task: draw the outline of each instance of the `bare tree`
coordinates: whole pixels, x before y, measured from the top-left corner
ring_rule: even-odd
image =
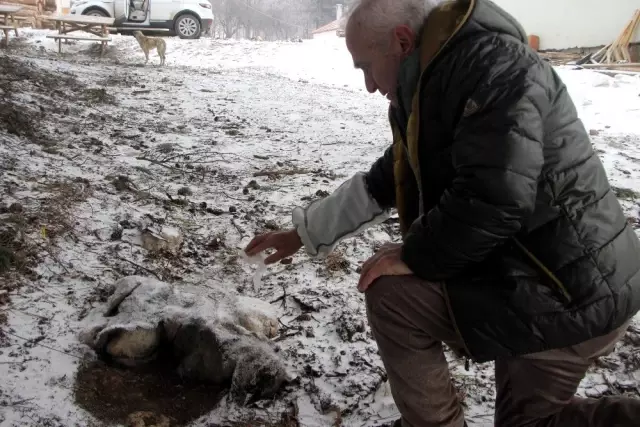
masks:
[[[231,38],[236,34],[241,25],[241,11],[237,2],[233,0],[210,0],[215,18],[215,23],[217,27],[215,31],[219,30],[222,34],[224,38]]]
[[[266,40],[280,40],[301,37],[306,38],[310,36],[312,30],[328,23],[336,18],[336,4],[344,4],[348,7],[354,0],[209,0],[212,5],[214,16],[214,27],[212,32],[225,38],[239,37],[250,38],[259,36]]]

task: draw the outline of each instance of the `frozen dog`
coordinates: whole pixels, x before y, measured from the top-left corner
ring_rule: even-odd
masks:
[[[146,58],[145,64],[148,63],[149,57],[149,52],[154,49],[156,49],[160,58],[160,65],[164,65],[165,61],[166,43],[162,38],[156,37],[148,37],[143,35],[141,31],[135,31],[133,34],[136,39],[143,50]]]

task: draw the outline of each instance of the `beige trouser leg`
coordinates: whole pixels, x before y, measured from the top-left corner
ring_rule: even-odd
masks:
[[[625,427],[640,426],[640,399],[620,397],[605,397],[597,399],[588,399],[578,398],[574,395],[587,370],[596,358],[611,353],[615,344],[624,334],[628,326],[626,325],[607,335],[593,339],[571,347],[532,354],[517,358],[500,359],[496,361],[496,380],[497,392],[495,426],[500,427],[518,427],[522,426],[537,427]]]
[[[390,276],[378,279],[365,293],[369,323],[371,328],[388,375],[394,400],[402,415],[403,427],[462,427],[464,423],[463,412],[454,387],[451,381],[448,366],[443,352],[442,341],[456,349],[460,349],[460,343],[448,313],[441,284],[424,282],[412,276]]]
[[[462,427],[464,422],[462,409],[450,377],[448,366],[443,353],[442,341],[458,353],[464,347],[456,332],[445,301],[442,284],[426,282],[411,276],[390,276],[378,279],[365,294],[370,325],[388,375],[393,396],[402,416],[402,425],[406,427]],[[573,396],[586,371],[595,358],[608,353],[624,333],[626,326],[604,337],[599,337],[573,347],[496,361],[496,375],[497,393],[495,426],[500,427],[589,427],[640,426],[640,399],[609,397],[598,399],[578,399]]]

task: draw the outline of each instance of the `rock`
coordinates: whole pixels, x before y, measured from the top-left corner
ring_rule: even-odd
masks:
[[[231,382],[231,392],[233,397],[244,403],[248,400],[271,397],[283,384],[291,379],[268,339],[277,335],[278,323],[274,310],[269,303],[253,298],[234,295],[222,290],[209,291],[205,296],[198,287],[191,292],[154,279],[141,276],[130,276],[117,281],[109,292],[109,297],[106,303],[91,310],[85,319],[79,339],[107,360],[112,360],[124,366],[140,366],[152,361],[160,351],[169,351],[178,362],[178,373],[186,379],[221,384]]]
[[[163,415],[159,415],[152,412],[146,411],[141,411],[130,414],[127,418],[127,427],[170,427],[170,419]]]
[[[22,204],[16,202],[14,203],[13,203],[9,206],[8,211],[11,213],[19,213],[23,212],[23,208]]]
[[[132,221],[129,219],[124,219],[118,222],[118,224],[124,229],[134,229],[136,228],[136,224]]]
[[[180,187],[182,188],[178,189],[177,194],[181,196],[189,196],[193,195],[193,194],[192,190],[188,187]]]
[[[177,144],[171,143],[161,143],[156,146],[156,150],[161,153],[166,154],[170,153],[176,150],[177,150],[178,146]]]
[[[121,239],[123,235],[123,228],[121,227],[116,227],[112,232],[110,236],[110,240],[112,241],[116,241]]]
[[[117,191],[134,191],[135,187],[129,178],[129,177],[121,175],[113,179],[112,183]]]
[[[224,243],[219,237],[215,237],[209,244],[207,244],[206,248],[211,251],[216,251],[224,247]]]
[[[600,135],[599,134],[600,132],[599,131],[595,129],[591,129],[589,132],[589,135],[594,136]]]
[[[357,334],[365,332],[366,328],[364,318],[365,318],[364,314],[361,314],[347,308],[340,310],[335,317],[336,321],[336,331],[343,341],[352,342],[357,340]]]
[[[253,190],[257,190],[261,188],[259,184],[258,184],[256,180],[252,180],[247,184],[246,188],[253,189]]]
[[[151,252],[166,251],[173,253],[177,252],[183,242],[183,237],[180,231],[176,228],[165,226],[158,230],[150,227],[145,229],[141,234],[142,244],[143,247]]]
[[[264,223],[264,227],[269,230],[274,231],[280,230],[280,228],[278,224],[273,220],[269,220],[265,222]]]
[[[229,208],[229,212],[231,213],[235,213],[237,212],[237,208],[234,206],[230,206]]]

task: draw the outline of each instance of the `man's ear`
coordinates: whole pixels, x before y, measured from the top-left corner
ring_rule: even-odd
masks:
[[[393,37],[398,54],[400,54],[404,56],[408,56],[415,48],[415,39],[416,35],[414,31],[409,27],[405,25],[401,25],[394,28],[393,33]]]

